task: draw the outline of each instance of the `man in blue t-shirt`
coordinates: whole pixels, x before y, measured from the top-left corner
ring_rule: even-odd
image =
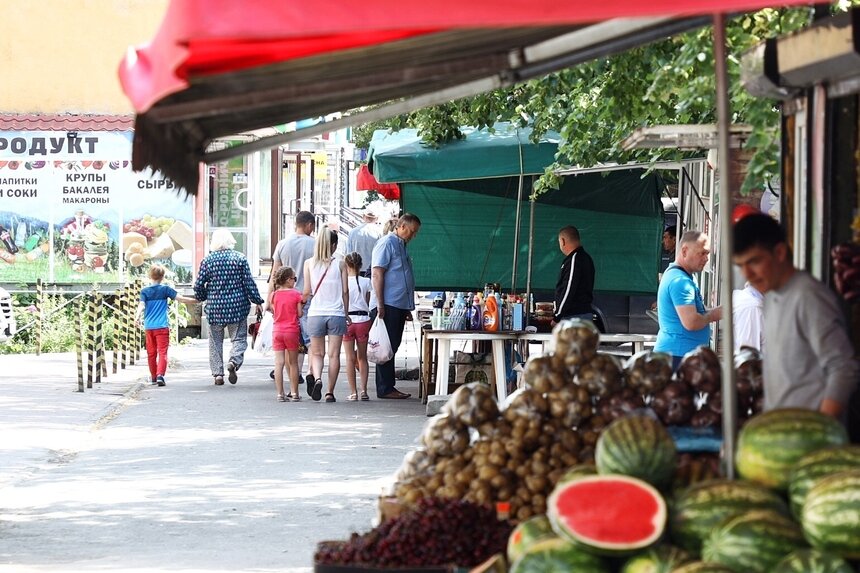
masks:
[[[376,296],[377,306],[371,312],[371,320],[375,320],[378,316],[384,323],[393,352],[396,353],[400,345],[405,324],[415,307],[414,294],[415,285],[411,260],[407,252],[407,244],[418,234],[421,224],[420,219],[415,215],[406,213],[399,219],[394,232],[382,237],[375,245],[372,256],[372,285]],[[395,364],[393,356],[390,361],[376,365],[376,388],[377,396],[382,399],[408,399],[411,394],[401,392],[395,388]]]
[[[143,315],[146,334],[146,346],[152,385],[165,386],[165,376],[167,365],[167,353],[169,342],[168,301],[175,300],[185,303],[193,303],[198,301],[194,298],[181,296],[170,286],[161,284],[165,273],[164,267],[154,264],[149,271],[149,276],[153,283],[141,290],[137,321]]]
[[[709,344],[711,331],[709,323],[721,320],[721,307],[706,310],[698,287],[691,274],[701,272],[707,263],[710,251],[709,239],[706,234],[696,231],[688,231],[683,234],[677,247],[675,260],[662,275],[658,291],[657,310],[660,329],[657,338],[654,351],[669,353],[673,360],[673,369],[677,368],[686,353],[700,346]]]

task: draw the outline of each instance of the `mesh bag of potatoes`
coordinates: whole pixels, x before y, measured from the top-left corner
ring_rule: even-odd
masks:
[[[525,366],[523,373],[523,380],[526,385],[531,388],[542,394],[549,392],[560,390],[572,382],[572,377],[564,365],[562,360],[557,360],[553,353],[530,357]]]
[[[489,385],[477,382],[472,382],[457,389],[441,409],[441,413],[452,418],[465,426],[477,429],[485,434],[490,428],[498,419],[500,414],[497,402]]]
[[[596,356],[599,343],[599,332],[592,322],[588,322],[580,319],[570,319],[562,321],[555,326],[552,332],[552,349],[554,358],[559,367],[563,367],[573,372],[582,365],[590,361]]]
[[[626,365],[626,376],[627,384],[642,395],[651,395],[660,391],[668,384],[672,377],[672,360],[670,355],[665,353],[649,351],[641,351],[630,358]]]

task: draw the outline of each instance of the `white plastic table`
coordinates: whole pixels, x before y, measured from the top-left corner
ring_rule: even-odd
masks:
[[[450,359],[451,342],[455,340],[460,341],[491,341],[494,374],[497,394],[499,402],[503,401],[507,395],[507,377],[504,353],[504,341],[516,341],[522,333],[514,332],[458,331],[440,330],[426,330],[423,335],[430,340],[437,340],[437,359],[435,395],[448,395],[448,374]]]

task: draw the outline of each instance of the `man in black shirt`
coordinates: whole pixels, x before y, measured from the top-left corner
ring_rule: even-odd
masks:
[[[558,236],[559,247],[565,258],[562,264],[555,291],[555,310],[554,323],[569,318],[581,318],[589,321],[593,321],[592,307],[595,270],[593,260],[581,245],[579,230],[571,225],[560,229]]]

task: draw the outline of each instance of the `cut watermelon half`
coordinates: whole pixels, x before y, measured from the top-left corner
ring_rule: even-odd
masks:
[[[577,480],[559,484],[552,493],[547,503],[547,514],[552,526],[558,534],[598,554],[609,555],[624,555],[650,546],[658,541],[664,532],[667,516],[665,501],[656,489],[642,480],[622,475],[599,475],[583,477]]]

